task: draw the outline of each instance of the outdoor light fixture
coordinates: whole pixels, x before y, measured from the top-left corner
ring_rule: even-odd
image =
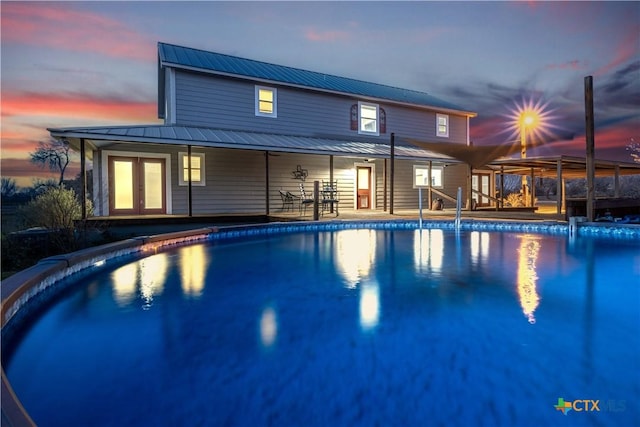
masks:
[[[515,104],[514,108],[510,110],[510,113],[512,136],[520,135],[521,157],[524,160],[527,156],[527,142],[530,146],[535,141],[540,141],[544,137],[548,137],[553,135],[550,128],[549,120],[551,116],[551,111],[546,111],[548,104],[540,101],[535,102],[530,99],[527,101],[523,99],[520,104]],[[527,185],[527,175],[522,175],[522,194],[524,205],[528,206],[530,197]]]

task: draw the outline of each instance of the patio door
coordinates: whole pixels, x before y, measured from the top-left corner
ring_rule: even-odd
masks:
[[[371,209],[371,187],[372,189],[371,180],[371,168],[369,167],[358,166],[356,169],[357,173],[356,186],[356,195],[357,199],[356,206],[357,209]]]
[[[473,198],[476,202],[478,207],[483,207],[490,206],[490,199],[483,195],[489,195],[493,196],[490,191],[490,174],[479,173],[477,174],[473,174],[472,179],[472,189],[482,193],[482,195],[475,193],[473,194]]]
[[[131,215],[162,214],[166,213],[165,179],[166,169],[165,160],[157,158],[119,157],[111,156],[109,160],[109,215]]]

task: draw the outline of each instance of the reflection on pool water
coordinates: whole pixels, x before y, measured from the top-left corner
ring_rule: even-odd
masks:
[[[25,407],[39,425],[273,425],[277,426],[350,425],[637,425],[640,420],[640,310],[640,241],[632,239],[601,239],[582,237],[574,241],[555,235],[477,231],[348,229],[344,230],[289,233],[196,244],[117,264],[109,263],[67,289],[21,329],[3,355],[8,378]],[[565,415],[555,408],[560,397],[565,401],[598,400],[598,411],[582,411],[580,403]]]

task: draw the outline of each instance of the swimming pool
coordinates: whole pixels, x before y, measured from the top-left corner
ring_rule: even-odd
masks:
[[[640,311],[640,239],[597,231],[570,241],[563,226],[502,225],[465,227],[460,233],[438,223],[418,231],[415,223],[363,225],[332,223],[301,226],[241,228],[211,235],[207,242],[169,249],[144,258],[120,257],[54,285],[29,314],[17,317],[3,338],[3,365],[18,397],[38,425],[479,425],[629,425],[640,420]],[[566,415],[556,409],[560,398],[574,405]]]

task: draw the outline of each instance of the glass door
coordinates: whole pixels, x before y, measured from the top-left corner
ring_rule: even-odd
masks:
[[[357,169],[357,181],[356,185],[357,191],[357,203],[356,205],[357,209],[371,209],[371,167],[362,167],[358,166]]]
[[[472,177],[472,189],[478,191],[483,194],[474,193],[473,198],[476,202],[478,207],[483,207],[490,206],[490,199],[486,195],[493,196],[490,191],[490,174],[474,174]]]
[[[162,214],[166,212],[165,161],[161,159],[129,157],[119,157],[111,156],[109,160],[109,211],[110,215]]]

